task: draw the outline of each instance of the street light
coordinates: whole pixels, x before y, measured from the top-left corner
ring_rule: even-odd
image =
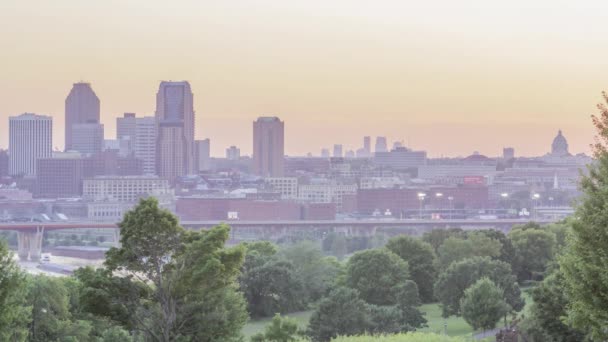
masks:
[[[419,212],[419,216],[421,220],[422,219],[422,215],[423,203],[426,196],[426,194],[422,192],[419,192],[417,195],[418,198],[420,202]]]
[[[534,193],[532,196],[533,200],[533,204],[534,208],[533,209],[534,219],[537,219],[537,211],[538,201],[541,197],[539,193]]]
[[[436,194],[435,192],[435,197],[439,200],[439,204],[437,209],[442,210],[442,206],[441,199],[443,197],[443,193],[439,192],[437,192]]]
[[[505,199],[509,197],[509,194],[507,193],[501,193],[500,196]]]
[[[448,196],[448,198],[450,205],[450,220],[452,219],[453,211],[453,203],[454,197],[452,196]]]

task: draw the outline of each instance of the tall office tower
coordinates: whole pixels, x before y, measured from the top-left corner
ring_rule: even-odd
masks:
[[[100,102],[94,91],[92,89],[89,83],[75,83],[65,101],[65,150],[73,150],[73,135],[74,129],[73,125],[77,124],[92,123],[100,123]]]
[[[325,158],[329,158],[330,156],[329,149],[325,148],[324,147],[321,151],[321,157]]]
[[[369,155],[371,154],[371,137],[369,136],[365,136],[364,139],[363,148],[365,152]]]
[[[202,140],[195,140],[195,151],[197,171],[206,171],[211,168],[210,161],[211,163],[210,156],[210,139],[206,139]]]
[[[176,177],[185,175],[194,171],[194,135],[195,115],[193,107],[193,96],[189,83],[185,81],[179,82],[172,82],[162,81],[157,94],[157,103],[155,116],[157,124],[157,171],[159,176],[173,181]],[[173,155],[177,152],[181,155]]]
[[[155,118],[151,116],[136,118],[135,135],[133,146],[134,153],[136,158],[142,160],[142,169],[144,175],[156,175],[157,173],[156,169],[157,165],[156,163],[157,157],[157,127]]]
[[[230,146],[230,147],[226,149],[226,159],[231,160],[239,160],[240,158],[240,149],[235,146]]]
[[[117,140],[121,140],[126,137],[130,137],[130,139],[134,139],[136,131],[136,113],[124,113],[122,117],[118,117],[116,120],[116,136]]]
[[[156,122],[154,117],[136,117],[136,113],[124,113],[123,117],[117,118],[117,134],[116,136],[120,146],[128,145],[128,150],[134,154],[137,159],[141,160],[143,173],[145,175],[156,175],[156,153],[157,143],[156,130],[157,132]]]
[[[255,174],[265,177],[281,177],[284,173],[284,122],[277,117],[259,117],[253,124],[253,170]]]
[[[333,149],[333,157],[343,157],[343,146],[340,144],[334,144]]]
[[[191,160],[188,160],[187,147],[187,142],[184,136],[184,128],[182,124],[178,122],[163,122],[158,125],[157,146],[157,171],[159,176],[172,182],[177,178],[188,174],[188,166]]]
[[[506,147],[504,148],[503,149],[503,159],[506,160],[513,159],[515,156],[515,152],[514,148],[510,147]]]
[[[9,151],[0,149],[0,177],[4,177],[9,175],[9,157],[8,152]]]
[[[9,117],[9,175],[35,175],[37,162],[38,158],[47,158],[52,156],[52,118],[49,116],[38,115],[30,113],[26,113],[21,115]]]
[[[72,150],[85,154],[94,154],[102,151],[104,144],[104,125],[97,123],[80,123],[72,125]]]
[[[388,152],[387,143],[386,137],[382,137],[380,136],[376,138],[375,148],[375,152]]]

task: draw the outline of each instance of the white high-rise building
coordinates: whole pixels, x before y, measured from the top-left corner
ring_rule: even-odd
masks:
[[[52,117],[27,113],[21,115],[9,117],[9,175],[36,175],[36,166],[38,158],[48,158],[52,157]]]
[[[137,118],[135,126],[135,140],[133,144],[133,149],[135,153],[135,158],[141,159],[142,164],[142,168],[144,175],[156,175],[156,121],[153,116],[145,116],[142,118]]]
[[[128,142],[130,149],[134,154],[136,158],[142,160],[142,170],[144,175],[156,175],[156,170],[157,126],[156,119],[150,116],[146,117],[138,117],[133,113],[124,113],[123,118],[117,118],[117,140],[121,142]]]

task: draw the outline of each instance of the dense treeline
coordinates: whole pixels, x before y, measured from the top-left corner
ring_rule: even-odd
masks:
[[[424,327],[427,322],[419,308],[422,303],[440,302],[445,316],[460,315],[475,329],[492,329],[500,319],[521,310],[524,306],[519,285],[542,280],[547,268],[555,269],[554,256],[563,249],[569,224],[562,224],[543,227],[532,223],[515,228],[507,235],[495,230],[466,231],[459,229],[440,229],[430,231],[420,238],[402,235],[378,244],[383,246],[340,255],[343,260],[324,252],[322,242],[302,241],[282,246],[263,241],[246,243],[231,248],[225,247],[230,228],[223,226],[200,232],[185,231],[171,213],[159,208],[156,199],[144,199],[121,222],[121,247],[110,249],[102,269],[81,268],[71,278],[54,278],[24,275],[14,263],[5,244],[0,248],[0,329],[5,340],[18,341],[240,341],[242,327],[249,318],[258,318],[312,309],[313,313],[307,329],[298,329],[286,318],[277,315],[265,333],[254,336],[253,340],[293,340],[306,338],[315,341],[328,341],[340,335],[389,334],[411,332]],[[533,294],[535,301],[560,299],[546,294],[554,289],[557,277],[551,276]],[[525,321],[531,336],[541,324],[533,320],[545,309],[536,303],[531,310],[533,316]],[[332,242],[349,240],[332,233]]]

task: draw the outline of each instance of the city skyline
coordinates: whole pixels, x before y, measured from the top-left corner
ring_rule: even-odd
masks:
[[[417,150],[427,150],[430,156],[465,156],[478,149],[481,154],[498,155],[504,146],[513,146],[520,155],[540,155],[546,152],[545,144],[560,128],[568,138],[573,152],[588,152],[593,130],[588,118],[601,98],[608,72],[603,66],[608,53],[602,41],[608,30],[600,19],[607,5],[600,2],[576,3],[539,1],[532,4],[520,1],[497,5],[475,0],[458,5],[436,0],[422,3],[387,1],[384,6],[373,6],[363,1],[312,1],[298,5],[269,0],[262,7],[247,3],[227,4],[185,0],[181,7],[158,1],[104,2],[90,6],[71,0],[32,4],[9,0],[0,4],[0,28],[9,33],[0,37],[0,43],[9,47],[2,58],[5,69],[0,80],[0,92],[4,95],[0,107],[0,147],[8,146],[7,118],[24,112],[49,113],[55,120],[54,145],[63,150],[63,101],[72,84],[82,79],[91,83],[101,101],[101,118],[107,139],[115,135],[115,118],[129,111],[145,117],[154,114],[154,96],[160,79],[188,79],[196,97],[196,139],[210,138],[212,155],[221,157],[228,146],[237,145],[244,154],[251,155],[250,122],[260,116],[277,116],[286,122],[286,154],[302,155],[338,144],[356,151],[362,136],[387,136],[389,141],[402,140]],[[31,22],[27,30],[16,30],[21,22]],[[437,139],[459,131],[458,139]]]

